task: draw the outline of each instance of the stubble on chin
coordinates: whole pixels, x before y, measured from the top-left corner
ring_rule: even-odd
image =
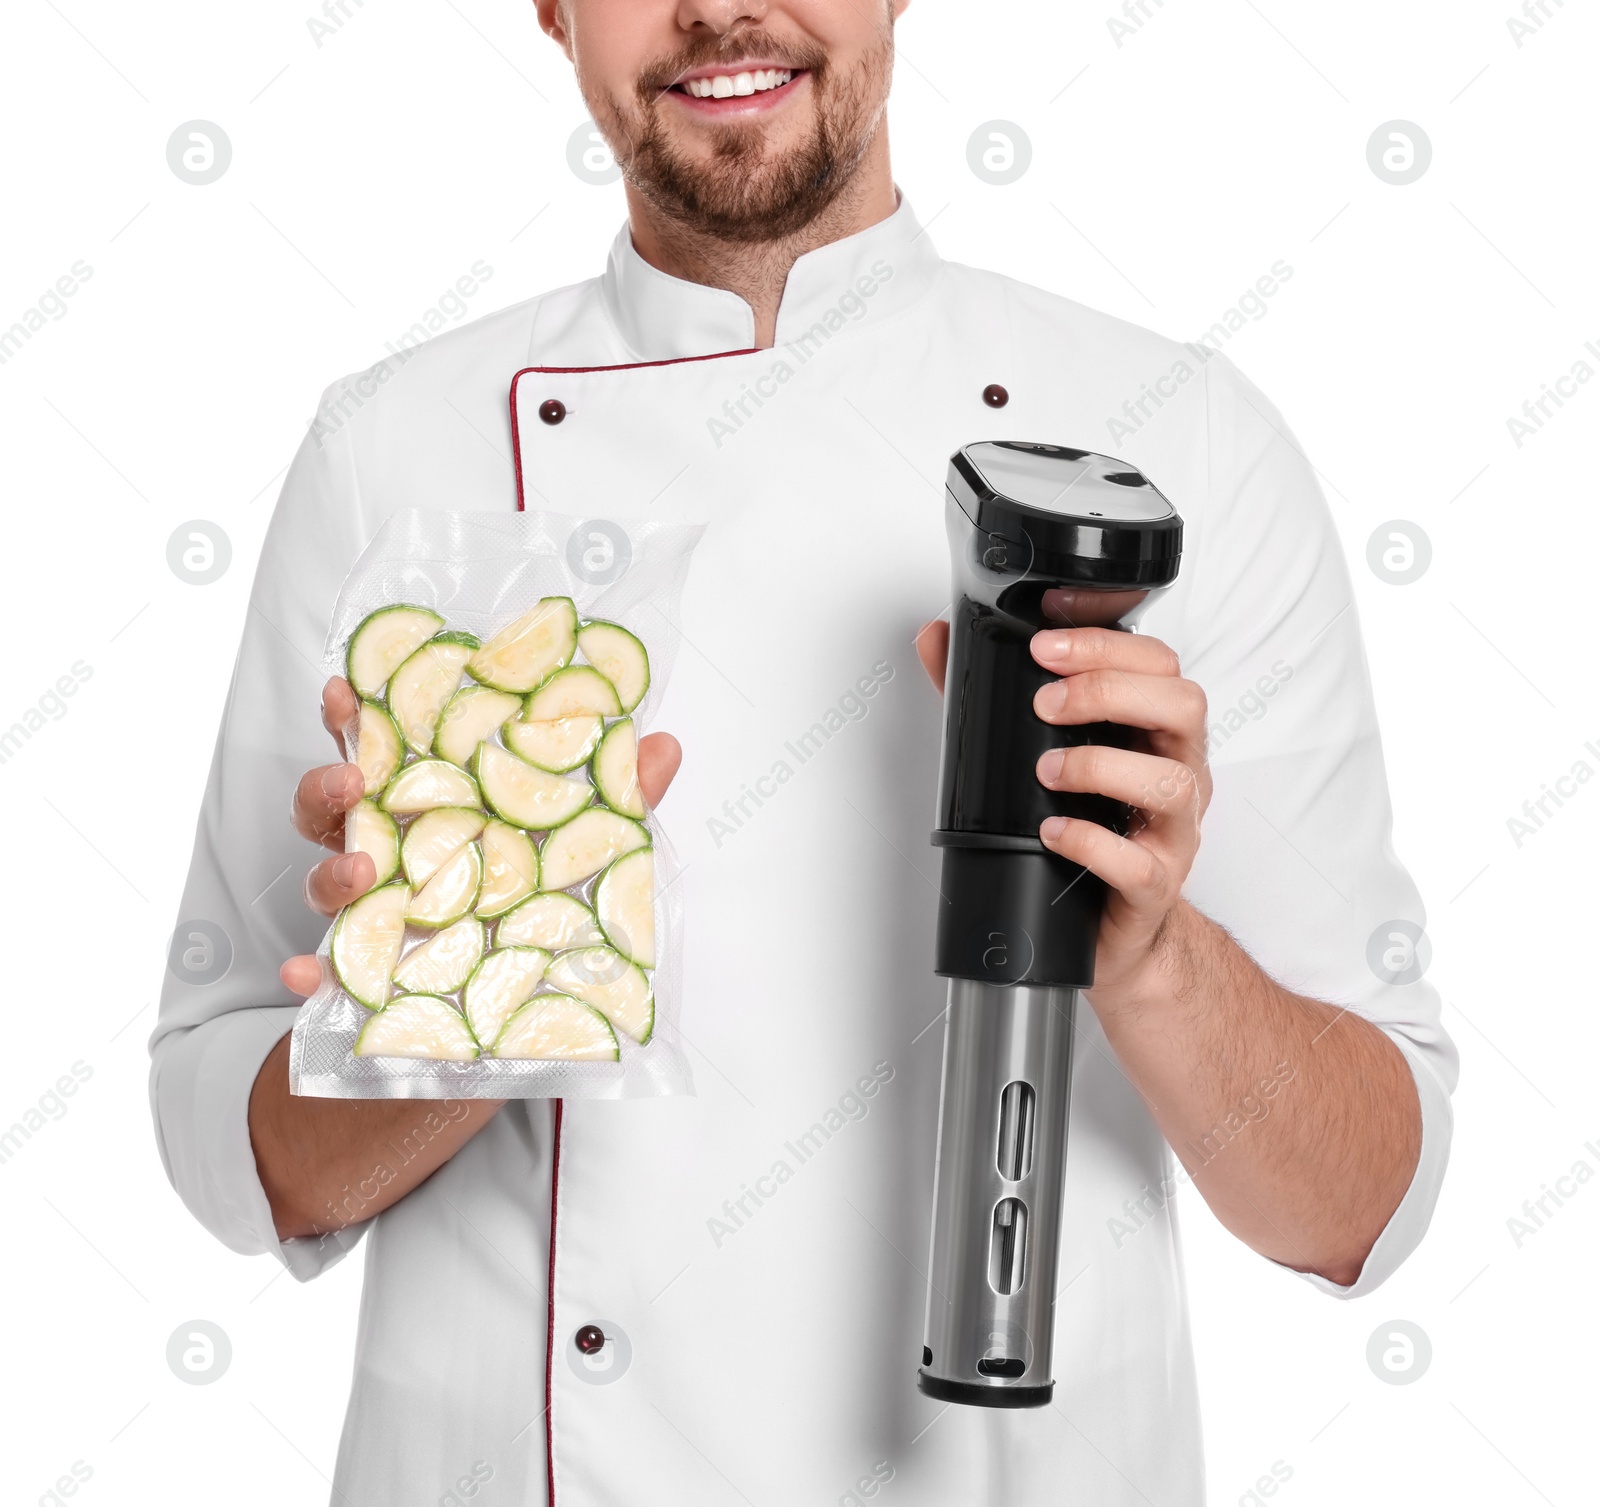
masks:
[[[822,53],[794,60],[808,69],[815,102],[811,127],[795,146],[775,154],[758,120],[709,126],[710,158],[687,155],[672,141],[658,84],[645,79],[626,103],[610,97],[594,102],[596,119],[630,182],[656,209],[686,232],[749,245],[794,237],[824,214],[850,185],[879,125],[886,100],[893,51],[892,36],[886,36],[880,48],[849,76],[837,75]]]

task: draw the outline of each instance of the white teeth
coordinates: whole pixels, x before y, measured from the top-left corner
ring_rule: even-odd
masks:
[[[686,92],[697,98],[727,98],[737,96],[745,96],[779,87],[792,81],[792,71],[784,68],[740,72],[733,75],[720,75],[687,80],[684,85]]]

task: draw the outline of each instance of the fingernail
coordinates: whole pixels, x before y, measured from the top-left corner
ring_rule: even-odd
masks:
[[[1037,711],[1042,715],[1055,715],[1064,710],[1067,700],[1067,686],[1065,682],[1055,682],[1041,688],[1036,695],[1035,702]]]
[[[1066,829],[1067,825],[1067,819],[1062,817],[1049,817],[1042,823],[1040,831],[1042,840],[1049,842],[1059,838]]]
[[[346,766],[336,765],[328,768],[321,777],[320,784],[324,796],[334,802],[341,802],[347,798]]]
[[[1048,750],[1040,759],[1038,765],[1038,776],[1044,783],[1053,783],[1060,778],[1064,765],[1065,754],[1063,750]]]
[[[356,874],[355,854],[348,854],[335,859],[331,872],[336,884],[341,887],[350,887],[355,882]]]

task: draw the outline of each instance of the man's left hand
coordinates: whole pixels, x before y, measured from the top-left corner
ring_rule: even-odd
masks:
[[[1036,632],[1031,647],[1035,661],[1062,678],[1038,691],[1033,708],[1042,721],[1063,726],[1110,722],[1137,730],[1141,747],[1127,750],[1097,745],[1054,750],[1039,758],[1036,776],[1049,789],[1105,795],[1135,807],[1127,838],[1091,821],[1055,817],[1041,823],[1040,838],[1046,846],[1104,879],[1110,890],[1099,932],[1093,1000],[1098,1009],[1115,1008],[1120,994],[1137,982],[1180,898],[1200,841],[1201,821],[1213,790],[1206,758],[1207,698],[1198,684],[1183,677],[1177,654],[1159,639],[1109,628],[1082,626]],[[917,653],[935,686],[942,691],[950,625],[938,619],[925,625],[916,639]]]
[[[1138,747],[1123,749],[1090,745],[1042,755],[1036,775],[1050,789],[1110,796],[1135,808],[1126,839],[1092,822],[1051,817],[1040,825],[1044,845],[1105,879],[1109,892],[1099,934],[1094,984],[1087,992],[1117,1063],[1224,1226],[1270,1259],[1346,1287],[1353,1283],[1412,1180],[1421,1151],[1421,1109],[1412,1069],[1391,1038],[1356,1011],[1288,991],[1261,970],[1230,935],[1180,898],[1197,851],[1212,784],[1205,753],[1207,702],[1199,685],[1183,677],[1175,651],[1157,639],[1094,625],[1038,631],[1030,643],[1034,661],[1060,678],[1037,691],[1033,710],[1047,723],[1061,727],[1107,722],[1138,730]],[[1296,1090],[1276,1097],[1270,1129],[1227,1141],[1227,1156],[1203,1150],[1267,1079],[1290,1068]],[[950,625],[927,623],[915,640],[917,653],[935,686],[943,691]],[[1054,620],[1114,622],[1132,602],[1063,600],[1043,604]]]
[[[1037,691],[1033,706],[1040,719],[1059,727],[1107,722],[1139,730],[1138,746],[1130,750],[1092,744],[1049,751],[1038,760],[1037,776],[1048,789],[1105,795],[1135,808],[1127,838],[1092,821],[1054,816],[1041,823],[1040,836],[1046,847],[1104,879],[1110,888],[1100,929],[1093,997],[1098,1008],[1114,1007],[1120,988],[1132,983],[1147,963],[1180,896],[1200,843],[1201,823],[1213,789],[1206,757],[1207,698],[1198,684],[1183,677],[1177,654],[1159,639],[1098,626],[1040,630],[1033,638],[1030,651],[1038,664],[1062,677]]]

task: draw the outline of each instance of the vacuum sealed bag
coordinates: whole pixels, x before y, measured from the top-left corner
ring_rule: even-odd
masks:
[[[340,589],[324,656],[327,673],[348,678],[360,702],[345,745],[365,777],[365,799],[346,817],[346,851],[366,851],[378,869],[373,889],[339,913],[319,949],[325,979],[297,1016],[291,1044],[290,1085],[297,1095],[355,1098],[640,1097],[694,1092],[676,1030],[682,964],[676,861],[637,783],[637,745],[662,695],[677,650],[680,588],[701,527],[653,522],[583,521],[550,513],[466,514],[413,510],[394,515],[368,545]]]

